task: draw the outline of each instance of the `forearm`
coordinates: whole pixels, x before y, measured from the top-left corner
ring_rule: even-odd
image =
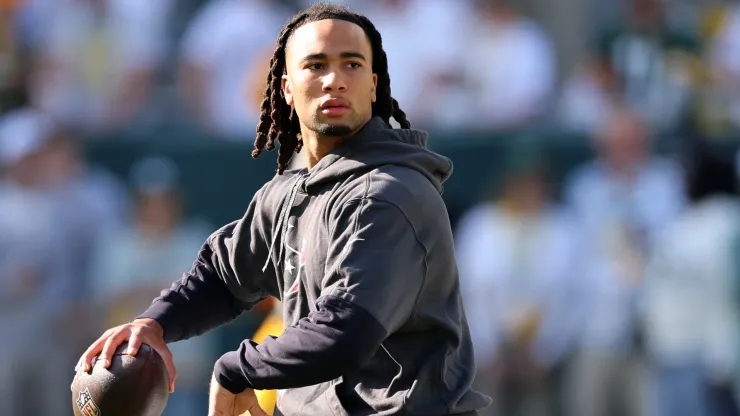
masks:
[[[170,288],[162,292],[139,318],[151,318],[157,321],[163,328],[166,342],[173,342],[190,338],[199,335],[228,322],[240,315],[245,308],[231,293],[215,271],[212,265],[215,260],[215,255],[210,245],[206,243],[201,249],[191,271],[187,273],[179,280],[173,283]]]
[[[215,378],[224,388],[236,394],[247,388],[262,389],[283,389],[307,386],[331,380],[361,367],[363,363],[370,359],[387,335],[384,327],[366,311],[342,299],[328,297],[318,302],[318,310],[300,321],[298,325],[287,328],[279,338],[269,337],[261,344],[245,340],[237,351],[227,353],[216,362]]]

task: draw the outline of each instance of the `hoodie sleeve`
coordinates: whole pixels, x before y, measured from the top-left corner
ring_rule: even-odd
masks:
[[[273,292],[270,288],[275,285],[274,269],[270,264],[263,272],[262,267],[267,257],[266,233],[269,229],[268,221],[258,212],[261,191],[256,194],[243,218],[227,225],[212,234],[200,249],[190,271],[160,294],[139,318],[152,318],[162,325],[166,343],[174,342],[202,334],[234,319],[267,297]]]
[[[328,381],[357,370],[372,357],[388,335],[396,331],[411,317],[426,274],[426,250],[417,238],[416,231],[401,209],[392,203],[365,198],[346,204],[336,218],[335,227],[329,232],[332,239],[328,255],[322,293],[316,304],[316,310],[293,326],[287,328],[279,338],[269,337],[261,344],[250,341],[243,342],[238,350],[227,353],[217,361],[215,375],[219,383],[231,392],[238,393],[246,388],[267,389],[282,389],[302,387]]]

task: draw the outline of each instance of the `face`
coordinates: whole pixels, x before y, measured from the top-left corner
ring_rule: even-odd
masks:
[[[306,24],[296,29],[287,44],[286,53],[286,73],[282,80],[283,91],[288,104],[294,108],[304,129],[316,132],[319,137],[338,137],[350,135],[360,129],[372,116],[372,104],[376,99],[377,75],[372,72],[372,52],[370,43],[361,27],[342,20],[328,19]]]
[[[638,24],[645,25],[645,29],[655,29],[659,24],[662,17],[662,6],[660,0],[633,0],[633,13]]]
[[[542,172],[532,171],[517,174],[508,179],[505,198],[508,199],[520,209],[529,212],[536,212],[544,205],[547,199],[547,185]]]
[[[137,212],[140,220],[146,227],[161,229],[169,229],[173,227],[177,224],[179,216],[179,202],[177,198],[173,193],[165,192],[153,193],[140,196],[138,200]]]
[[[601,138],[601,152],[611,165],[621,168],[628,168],[634,165],[643,159],[647,151],[648,137],[648,132],[645,127],[636,115],[626,112],[616,115],[610,120]]]

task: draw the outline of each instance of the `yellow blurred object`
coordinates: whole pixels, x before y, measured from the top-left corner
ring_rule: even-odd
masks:
[[[275,390],[255,390],[256,395],[258,402],[260,406],[268,415],[273,416],[277,398]]]
[[[283,332],[284,328],[282,317],[278,313],[273,313],[265,319],[256,332],[253,338],[254,342],[261,343],[269,336],[273,336],[278,337]],[[276,404],[277,396],[277,392],[274,390],[256,390],[255,392],[261,408],[267,413],[272,416]]]
[[[513,330],[513,336],[519,341],[529,345],[534,339],[539,329],[541,320],[541,311],[535,307],[523,308],[513,313],[510,319],[511,321],[509,325]]]
[[[703,38],[710,39],[714,38],[719,31],[724,27],[726,21],[726,17],[728,13],[728,7],[725,5],[720,4],[716,5],[711,5],[704,8],[699,18],[699,25],[700,33]]]

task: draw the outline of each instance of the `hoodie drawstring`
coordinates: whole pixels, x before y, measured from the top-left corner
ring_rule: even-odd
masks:
[[[273,237],[268,252],[267,258],[262,270],[264,272],[271,261],[275,243],[278,238],[278,232],[280,232],[280,240],[284,242],[288,227],[287,226],[290,212],[302,180],[304,175],[297,175],[296,179],[294,180],[287,198],[284,198],[277,223],[273,232]],[[278,263],[280,262],[284,251],[284,245],[282,245],[278,257]],[[275,269],[278,270],[278,264],[275,265]]]

